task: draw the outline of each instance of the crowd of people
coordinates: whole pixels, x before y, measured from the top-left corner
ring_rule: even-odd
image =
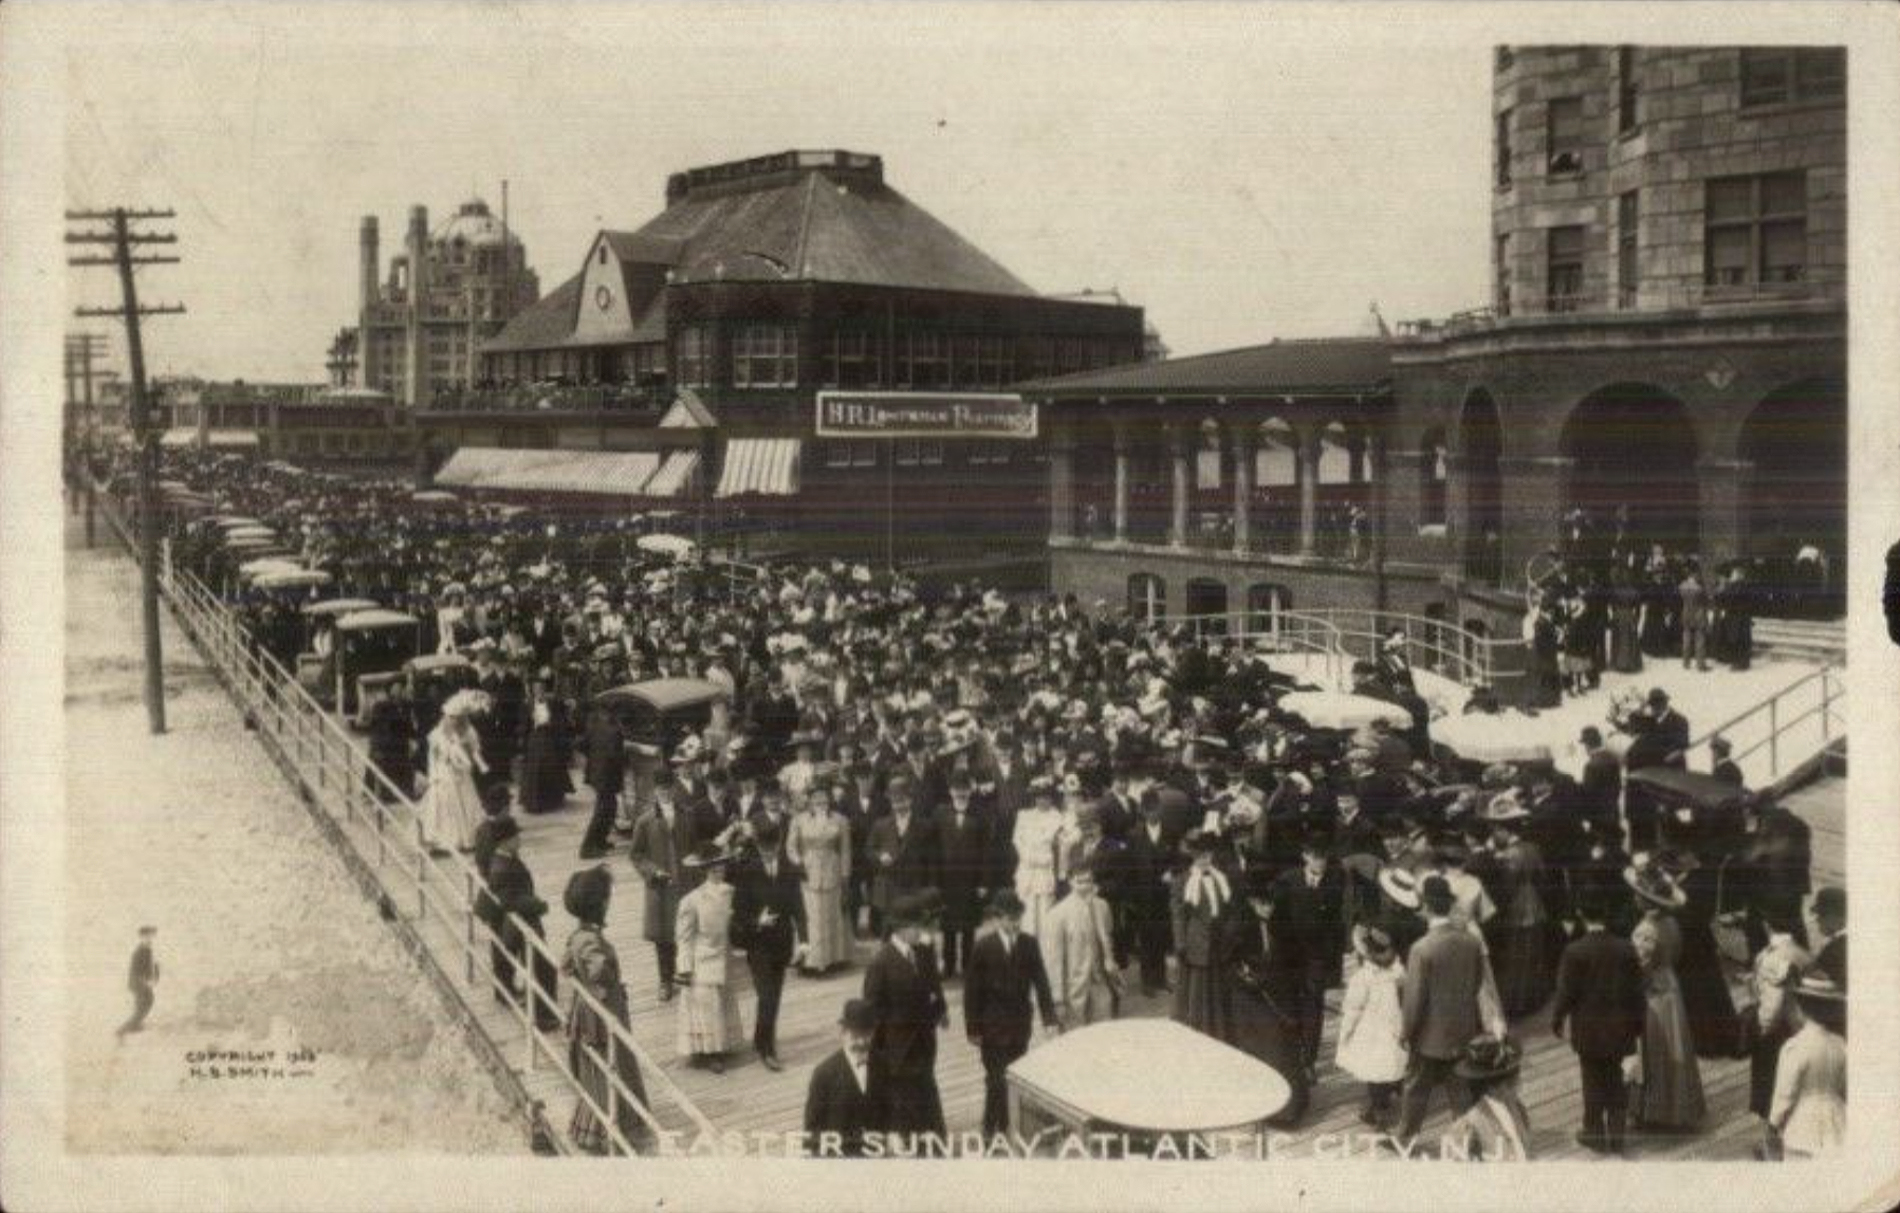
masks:
[[[1433,744],[1400,635],[1358,671],[1354,689],[1404,706],[1411,727],[1318,728],[1281,704],[1301,682],[1252,645],[1053,597],[1024,602],[969,584],[937,588],[839,561],[783,565],[740,584],[695,563],[638,552],[611,527],[576,540],[573,521],[499,520],[483,506],[419,513],[400,485],[317,485],[292,474],[180,451],[167,470],[270,525],[337,578],[326,594],[361,594],[421,615],[427,648],[471,654],[476,683],[428,706],[391,696],[372,719],[371,756],[400,789],[416,790],[430,843],[471,853],[485,878],[499,985],[530,988],[547,1029],[566,1028],[574,1068],[604,1099],[603,1055],[637,1089],[638,1067],[584,1003],[557,1014],[563,976],[624,1021],[631,1015],[618,954],[604,932],[616,879],[640,882],[642,926],[683,1059],[717,1073],[744,1044],[739,958],[752,977],[752,1050],[778,1070],[777,1013],[787,978],[863,963],[862,995],[843,1008],[840,1051],[813,1072],[805,1127],[859,1150],[867,1133],[944,1133],[935,1059],[960,977],[965,1034],[986,1072],[985,1132],[1008,1128],[1005,1071],[1045,1031],[1066,1031],[1126,1013],[1136,985],[1180,1021],[1271,1064],[1292,1092],[1275,1125],[1299,1125],[1322,1078],[1324,1024],[1335,1018],[1336,1071],[1364,1087],[1363,1120],[1409,1151],[1442,1087],[1472,1149],[1528,1153],[1531,1125],[1513,1086],[1525,1033],[1547,1021],[1578,1053],[1586,1148],[1620,1154],[1632,1133],[1693,1133],[1706,1117],[1697,1058],[1752,1057],[1751,1107],[1768,1124],[1764,1153],[1822,1153],[1839,1145],[1844,1110],[1844,897],[1820,889],[1809,931],[1807,827],[1767,797],[1751,796],[1735,831],[1706,837],[1672,831],[1625,773],[1682,761],[1688,727],[1659,691],[1620,721],[1633,740],[1621,757],[1592,729],[1581,779],[1544,764],[1477,768]],[[509,932],[542,931],[548,911],[519,855],[520,814],[559,811],[578,774],[593,794],[593,816],[573,844],[586,861],[562,896],[574,925],[560,973],[528,963]],[[704,678],[726,689],[731,712],[679,740],[635,783],[626,738],[598,690],[666,675]],[[584,1102],[570,1128],[584,1148],[607,1149],[606,1130]],[[1733,998],[1723,965],[1747,971],[1745,1000]],[[623,1107],[622,1134],[644,1140],[640,1120]]]

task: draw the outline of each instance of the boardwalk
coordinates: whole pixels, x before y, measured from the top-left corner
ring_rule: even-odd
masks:
[[[609,916],[608,935],[620,950],[632,993],[635,1037],[721,1130],[781,1132],[798,1129],[809,1071],[836,1047],[835,1021],[842,1002],[858,993],[871,944],[860,943],[855,967],[818,980],[789,976],[778,1030],[784,1072],[772,1073],[747,1051],[730,1057],[727,1072],[718,1076],[677,1063],[673,1049],[676,1003],[660,1004],[653,950],[642,938],[640,885],[623,851],[608,862],[616,874],[616,898]],[[1521,1089],[1534,1126],[1533,1152],[1539,1157],[1593,1157],[1572,1140],[1580,1119],[1577,1066],[1568,1045],[1548,1032],[1548,1014],[1542,1012],[1514,1026],[1525,1049]],[[1629,1155],[1644,1158],[1745,1158],[1759,1139],[1759,1123],[1747,1110],[1747,1061],[1704,1061],[1701,1068],[1710,1111],[1706,1130],[1695,1136],[1635,1139]],[[1321,1081],[1305,1123],[1294,1133],[1289,1155],[1368,1150],[1358,1118],[1363,1088],[1330,1065],[1335,1022],[1329,1017],[1322,1054]],[[980,1126],[983,1076],[977,1053],[963,1038],[960,981],[946,989],[952,1005],[952,1026],[940,1035],[938,1075],[951,1133],[974,1131]],[[579,794],[559,814],[524,818],[523,856],[546,896],[555,901],[569,873],[581,866],[576,855],[587,812]],[[1841,835],[1816,825],[1816,879],[1842,869]],[[1167,1000],[1135,997],[1125,1011],[1134,1015],[1166,1015]],[[750,988],[742,983],[739,996],[748,1033],[753,1012]],[[570,924],[557,909],[548,923],[556,943]],[[1425,1125],[1426,1141],[1448,1120],[1442,1106]],[[731,968],[742,976],[743,962]]]

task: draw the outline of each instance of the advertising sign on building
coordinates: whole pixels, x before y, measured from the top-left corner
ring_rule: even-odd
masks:
[[[1038,407],[1015,394],[999,393],[821,391],[817,397],[817,435],[830,438],[946,438],[1035,440],[1038,436]]]

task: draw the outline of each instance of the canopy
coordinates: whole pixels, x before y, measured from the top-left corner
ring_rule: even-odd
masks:
[[[376,609],[381,605],[375,601],[364,598],[336,598],[309,603],[302,607],[302,614],[315,617],[341,617],[354,613]]]
[[[460,500],[454,493],[442,490],[418,490],[411,494],[411,499],[416,502],[423,503],[450,503]]]
[[[220,515],[211,520],[212,524],[220,528],[228,530],[241,527],[262,526],[261,520],[253,517],[238,515]]]
[[[795,438],[735,438],[727,440],[721,477],[714,496],[722,498],[751,494],[775,496],[795,495],[798,491],[798,467],[802,441]]]
[[[664,462],[645,487],[644,495],[650,497],[672,497],[678,495],[689,481],[699,462],[699,454],[695,451],[675,451],[667,454]]]
[[[1186,1132],[1243,1129],[1278,1113],[1292,1095],[1286,1080],[1270,1066],[1221,1041],[1166,1018],[1133,1018],[1103,1022],[1076,1029],[1034,1049],[1008,1067],[1008,1082],[1026,1094],[1077,1110],[1085,1119],[1135,1131]]]
[[[238,527],[227,530],[225,534],[228,541],[255,539],[276,540],[277,533],[268,527],[259,525]]]
[[[1296,714],[1316,728],[1358,729],[1382,718],[1396,727],[1408,727],[1412,722],[1410,711],[1398,705],[1366,696],[1324,691],[1303,691],[1286,694],[1279,701],[1279,707],[1284,711]]]
[[[1549,747],[1524,736],[1527,719],[1515,713],[1497,715],[1475,713],[1450,717],[1433,722],[1430,738],[1465,760],[1484,764],[1551,762],[1553,757]]]
[[[638,549],[648,552],[680,557],[692,552],[696,546],[692,541],[680,536],[668,534],[654,534],[639,537],[635,542]]]
[[[337,624],[338,631],[360,631],[379,630],[403,626],[419,626],[420,622],[415,616],[402,612],[377,608],[350,613],[342,617]]]
[[[415,657],[407,663],[406,668],[416,672],[430,672],[447,669],[472,668],[473,663],[465,656],[455,653],[432,653]]]
[[[257,577],[267,573],[296,571],[302,568],[295,560],[285,557],[265,557],[247,561],[239,566],[238,572],[241,577]]]
[[[729,693],[720,684],[701,679],[685,678],[665,678],[624,685],[601,692],[595,696],[595,703],[609,706],[634,702],[644,703],[661,712],[726,699]]]
[[[499,490],[575,493],[617,496],[641,496],[661,464],[658,453],[647,451],[603,452],[460,447],[434,478],[439,484],[456,487]]]
[[[316,588],[329,585],[332,580],[331,574],[323,570],[301,569],[287,569],[282,571],[266,572],[256,578],[255,585],[262,589]]]

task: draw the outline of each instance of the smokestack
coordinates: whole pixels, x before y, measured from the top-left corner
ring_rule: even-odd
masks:
[[[413,409],[422,403],[426,378],[424,363],[428,355],[423,323],[425,311],[424,297],[427,287],[428,212],[424,205],[411,206],[407,241],[409,288],[406,330],[405,403]]]
[[[360,278],[361,306],[366,309],[376,303],[379,272],[379,234],[378,221],[374,215],[362,217],[360,232]]]

